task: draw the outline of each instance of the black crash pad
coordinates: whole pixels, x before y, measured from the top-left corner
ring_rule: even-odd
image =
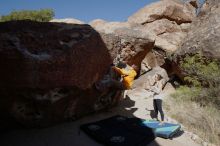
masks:
[[[129,120],[131,119],[123,116],[121,116],[117,115],[103,120],[82,125],[81,126],[80,128],[92,138],[98,142],[103,144],[107,146],[145,146],[149,143],[155,139],[154,131],[150,128],[149,128],[142,124],[143,121],[141,119],[133,120]]]

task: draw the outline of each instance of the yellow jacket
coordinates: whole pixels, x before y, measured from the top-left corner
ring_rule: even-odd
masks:
[[[137,74],[135,70],[134,69],[124,70],[126,69],[121,69],[117,67],[113,67],[114,71],[115,69],[117,73],[118,72],[121,76],[122,74],[123,80],[124,81],[122,81],[124,85],[127,89],[130,89],[133,83],[134,79]]]

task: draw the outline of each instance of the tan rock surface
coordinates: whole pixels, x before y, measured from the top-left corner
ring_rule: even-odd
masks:
[[[220,1],[216,0],[212,1],[207,1],[204,5],[198,17],[192,24],[191,28],[192,28],[187,35],[187,36],[181,48],[178,49],[176,53],[181,56],[183,56],[187,53],[189,54],[193,54],[199,52],[203,54],[205,56],[211,58],[220,59],[220,45],[219,41],[220,37]]]
[[[84,24],[86,23],[82,21],[77,19],[71,18],[65,18],[63,19],[53,19],[49,22],[56,22],[61,23],[74,24]]]
[[[195,9],[189,4],[183,4],[178,2],[172,1],[159,1],[146,6],[128,18],[128,22],[133,23],[144,24],[148,23],[165,18],[169,20],[174,21],[179,24],[184,23],[192,22],[195,16]]]

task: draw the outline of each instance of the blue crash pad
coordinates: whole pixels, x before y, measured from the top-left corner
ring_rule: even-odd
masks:
[[[141,123],[144,125],[148,127],[153,129],[155,133],[156,136],[164,138],[172,138],[174,134],[175,135],[180,129],[182,127],[178,124],[166,123],[166,122],[162,125],[161,126],[159,121],[151,120],[145,120]]]

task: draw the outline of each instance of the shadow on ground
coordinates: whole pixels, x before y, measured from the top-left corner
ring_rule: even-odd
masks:
[[[84,117],[75,121],[63,123],[52,127],[40,129],[19,129],[11,131],[5,132],[0,138],[0,145],[5,146],[101,146],[101,144],[95,141],[89,137],[82,131],[80,129],[80,125],[87,123],[96,121],[100,120],[116,115],[121,115],[129,117],[134,117],[133,113],[138,109],[134,108],[135,102],[136,101],[131,100],[128,96],[116,106],[110,109],[104,110]],[[156,141],[154,141],[149,145],[152,146],[159,146]]]

